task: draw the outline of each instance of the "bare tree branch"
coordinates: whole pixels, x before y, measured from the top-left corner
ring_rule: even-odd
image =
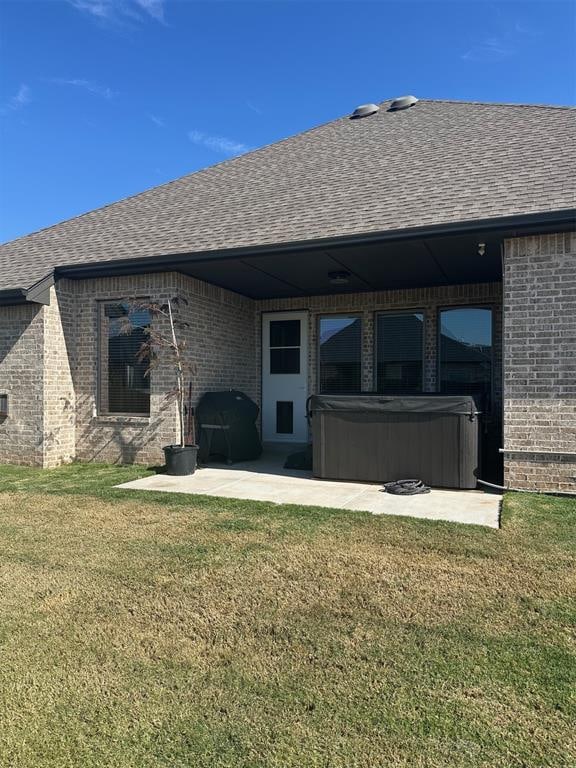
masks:
[[[187,340],[181,337],[181,333],[191,326],[177,315],[179,308],[188,304],[184,297],[176,296],[171,298],[165,303],[135,299],[129,302],[132,318],[128,315],[120,318],[120,333],[129,334],[136,329],[140,329],[147,337],[138,350],[137,361],[148,363],[145,375],[149,378],[151,371],[159,369],[165,364],[173,369],[176,381],[176,386],[165,394],[165,402],[176,401],[178,410],[179,434],[179,445],[185,447],[185,379],[194,376],[197,368],[187,360],[184,354],[187,347]],[[145,311],[159,322],[148,325],[144,325],[134,322],[134,314]]]

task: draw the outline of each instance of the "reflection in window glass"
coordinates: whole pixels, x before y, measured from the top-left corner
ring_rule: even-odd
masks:
[[[101,308],[102,341],[100,347],[100,410],[104,413],[118,413],[136,415],[148,415],[150,411],[150,379],[146,374],[148,363],[137,359],[141,346],[148,338],[146,330],[150,325],[150,313],[146,310],[140,309],[132,310],[127,302],[105,303]]]
[[[440,386],[442,392],[448,394],[469,394],[476,397],[478,406],[487,413],[491,406],[492,369],[492,312],[490,308],[480,308],[466,307],[443,310],[440,314]]]
[[[423,381],[423,333],[424,317],[422,313],[382,313],[377,316],[376,325],[377,340],[376,347],[377,379],[377,391],[383,393],[395,393],[399,394],[421,392]]]
[[[362,334],[361,319],[353,316],[321,317],[319,325],[319,383],[321,392],[337,394],[355,393],[361,391],[361,356]]]

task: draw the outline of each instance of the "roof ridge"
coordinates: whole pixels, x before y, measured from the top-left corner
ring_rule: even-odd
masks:
[[[536,108],[560,110],[575,110],[576,106],[572,105],[558,105],[539,103],[509,102],[498,102],[451,99],[439,99],[422,97],[418,99],[421,102],[446,103],[457,104],[465,104],[481,106],[513,107],[528,108]],[[390,101],[387,99],[380,103],[382,104]]]

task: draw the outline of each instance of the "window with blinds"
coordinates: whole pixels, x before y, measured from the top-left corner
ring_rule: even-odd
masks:
[[[423,391],[423,351],[424,315],[420,312],[407,312],[399,313],[387,312],[376,315],[376,390],[381,393],[399,394],[418,393]]]
[[[440,390],[446,394],[468,394],[476,397],[478,406],[486,413],[490,411],[492,390],[492,356],[493,352],[492,333],[492,309],[484,307],[461,307],[442,310],[440,314],[440,348],[439,352],[440,378]]]
[[[142,344],[148,337],[146,332],[151,320],[149,311],[144,309],[132,309],[127,302],[103,302],[100,306],[100,354],[99,358],[100,412],[104,414],[116,414],[149,416],[150,410],[150,380],[146,373],[148,366],[148,361],[138,361],[137,357]]]
[[[362,323],[361,318],[354,316],[326,316],[319,319],[319,388],[321,393],[336,394],[356,393],[361,391],[361,369]]]

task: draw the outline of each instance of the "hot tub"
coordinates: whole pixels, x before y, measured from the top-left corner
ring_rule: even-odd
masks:
[[[313,451],[313,474],[319,478],[383,483],[389,481],[408,478],[417,478],[434,487],[475,489],[479,470],[479,412],[473,398],[469,396],[422,395],[418,396],[390,396],[367,394],[354,396],[332,395],[316,395],[309,398],[309,413],[311,420]]]

